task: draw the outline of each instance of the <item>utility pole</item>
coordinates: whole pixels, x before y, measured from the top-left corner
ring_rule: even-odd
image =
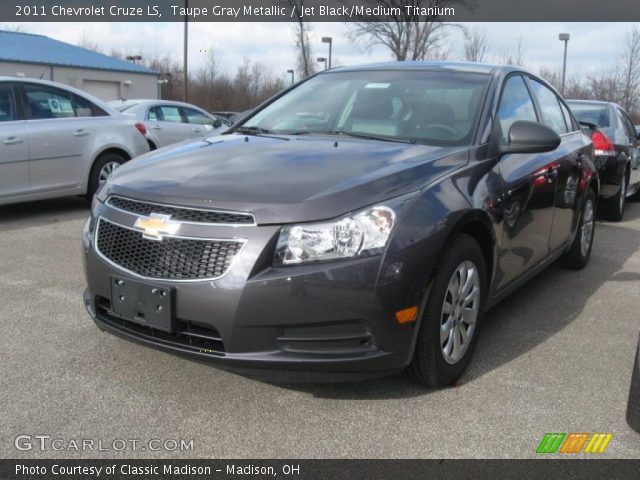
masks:
[[[185,0],[185,8],[184,31],[184,39],[183,62],[183,70],[184,74],[183,85],[183,101],[186,102],[188,101],[188,14],[186,14],[188,7],[188,0]]]

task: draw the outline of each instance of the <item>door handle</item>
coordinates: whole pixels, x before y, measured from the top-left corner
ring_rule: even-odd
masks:
[[[79,129],[74,132],[73,135],[77,137],[80,137],[89,135],[90,132],[87,131],[83,129]]]
[[[545,177],[550,178],[557,176],[558,168],[557,166],[552,166],[554,167],[549,167],[544,174]]]
[[[195,133],[200,133],[201,131],[202,130],[198,128],[194,128],[192,131]]]
[[[156,126],[158,125],[150,127],[154,130],[160,130],[163,128],[160,126]]]
[[[23,138],[19,137],[12,136],[5,139],[3,143],[7,145],[13,145],[23,143]]]

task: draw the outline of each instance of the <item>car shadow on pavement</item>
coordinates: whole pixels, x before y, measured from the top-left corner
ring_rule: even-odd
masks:
[[[596,227],[596,236],[590,263],[581,271],[568,270],[556,265],[546,269],[485,314],[480,339],[469,368],[460,381],[460,386],[477,381],[486,374],[525,354],[555,335],[577,319],[585,305],[598,289],[607,281],[631,282],[640,280],[640,272],[624,270],[624,263],[638,250],[640,243],[640,232],[623,225],[640,218],[640,203],[629,204],[623,223],[599,222]],[[280,387],[306,392],[316,397],[335,399],[390,399],[425,395],[435,391],[414,385],[407,376],[402,374],[377,380],[349,383],[280,385]]]
[[[48,224],[66,220],[81,219],[88,215],[90,207],[89,202],[83,197],[64,197],[66,198],[53,199],[0,206],[0,230],[15,230],[30,227],[36,225]]]

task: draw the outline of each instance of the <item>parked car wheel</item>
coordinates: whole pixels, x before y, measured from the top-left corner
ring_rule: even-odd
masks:
[[[609,199],[602,201],[601,209],[602,217],[608,220],[615,221],[621,221],[623,217],[625,207],[627,190],[628,185],[626,172],[624,173],[621,179],[620,189],[616,195]]]
[[[112,174],[114,170],[127,161],[125,157],[117,153],[107,153],[100,156],[95,162],[90,173],[87,192],[87,197],[91,200],[98,189],[107,179]]]
[[[630,427],[640,433],[640,357],[640,341],[637,348],[632,376],[627,408],[626,419]]]
[[[570,249],[562,258],[563,264],[569,268],[578,270],[584,268],[589,260],[593,243],[595,224],[596,201],[594,191],[588,187],[580,216],[579,225],[573,242]]]
[[[451,385],[461,377],[469,363],[477,342],[479,325],[483,314],[484,302],[486,295],[486,269],[483,254],[476,241],[469,236],[464,234],[458,236],[443,257],[434,279],[432,287],[423,312],[413,359],[408,368],[409,375],[417,382],[425,386],[440,387]]]

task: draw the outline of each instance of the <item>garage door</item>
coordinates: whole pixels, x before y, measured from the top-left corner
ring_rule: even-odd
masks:
[[[90,80],[84,80],[82,84],[82,89],[104,101],[118,100],[120,98],[119,91],[119,82],[115,82]]]

